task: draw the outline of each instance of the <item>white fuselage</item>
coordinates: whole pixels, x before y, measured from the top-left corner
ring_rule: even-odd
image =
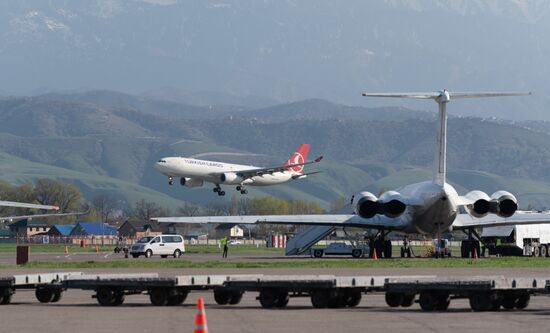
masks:
[[[254,166],[225,163],[221,162],[195,159],[182,157],[166,157],[155,164],[157,170],[168,177],[178,177],[194,179],[198,179],[216,184],[228,184],[232,185],[239,184],[253,186],[266,186],[284,183],[303,176],[300,174],[292,171],[288,171],[268,173],[258,176],[254,176],[246,179],[239,177],[231,180],[221,181],[220,174],[226,173],[234,173],[240,170],[252,170],[261,168]]]
[[[407,222],[405,228],[401,230],[408,233],[433,234],[450,230],[451,227],[458,213],[459,201],[459,197],[456,191],[450,184],[446,183],[442,186],[431,181],[426,181],[401,187],[396,190],[408,201],[407,208],[401,217]]]

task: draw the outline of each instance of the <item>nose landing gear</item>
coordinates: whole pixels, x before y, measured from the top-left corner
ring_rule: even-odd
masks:
[[[168,178],[168,183],[169,185],[173,185],[174,183],[173,178],[174,177],[170,176]]]

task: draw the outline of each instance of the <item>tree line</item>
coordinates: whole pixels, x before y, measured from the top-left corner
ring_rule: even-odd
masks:
[[[19,185],[13,185],[4,181],[0,181],[0,199],[5,200],[59,206],[61,212],[84,212],[80,215],[56,218],[56,223],[73,223],[77,220],[84,221],[120,222],[129,219],[146,220],[158,216],[180,216],[265,215],[312,214],[321,214],[326,212],[322,206],[315,202],[303,200],[289,200],[268,196],[252,197],[232,196],[229,201],[211,203],[205,206],[200,206],[188,203],[182,203],[181,207],[174,210],[143,199],[133,204],[126,203],[107,193],[100,193],[87,200],[76,185],[59,180],[42,178],[33,183],[26,183]],[[45,212],[36,209],[5,207],[0,207],[0,216],[30,215]],[[343,205],[343,199],[338,199],[331,205],[331,210]]]

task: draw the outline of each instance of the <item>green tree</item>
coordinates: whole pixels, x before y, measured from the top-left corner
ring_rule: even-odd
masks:
[[[81,193],[78,187],[74,185],[55,180],[42,178],[38,180],[35,186],[36,199],[40,204],[49,205],[55,205],[59,207],[61,212],[66,212],[75,211],[80,207]]]
[[[178,215],[186,216],[190,217],[191,216],[196,216],[199,214],[200,210],[201,209],[197,206],[186,203],[182,207],[178,208],[177,213],[178,211]]]
[[[346,206],[347,202],[346,198],[341,196],[337,198],[331,203],[330,210],[332,212],[337,212],[344,208]]]
[[[103,223],[107,222],[109,218],[115,211],[117,205],[116,201],[112,197],[107,194],[99,194],[93,198],[91,203],[91,207],[97,214],[100,218]]]
[[[250,200],[249,208],[250,210],[250,215],[288,215],[290,212],[290,203],[286,200],[280,199],[270,196],[264,196],[260,197],[257,197]]]
[[[166,208],[164,208],[157,204],[153,202],[148,202],[143,199],[135,203],[135,207],[132,214],[133,217],[143,220],[149,220],[153,217],[156,217],[169,215],[169,210]]]

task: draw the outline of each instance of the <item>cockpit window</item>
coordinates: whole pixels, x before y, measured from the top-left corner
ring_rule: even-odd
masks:
[[[157,162],[159,163],[167,163],[165,162],[167,161],[162,159]]]

